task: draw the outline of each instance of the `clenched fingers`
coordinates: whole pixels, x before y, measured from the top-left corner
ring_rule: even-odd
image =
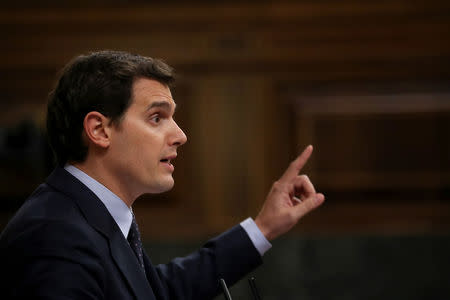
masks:
[[[308,197],[303,201],[294,207],[296,216],[299,219],[322,204],[324,202],[325,198],[323,194],[319,193],[315,194],[313,194]]]
[[[316,191],[312,183],[308,177],[307,175],[300,175],[295,178],[294,183],[295,192],[294,190],[294,196],[303,200],[314,194],[316,194]]]

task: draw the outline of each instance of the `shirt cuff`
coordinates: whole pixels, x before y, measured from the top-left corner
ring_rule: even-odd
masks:
[[[267,240],[258,227],[252,218],[247,218],[247,219],[241,222],[240,224],[242,227],[246,232],[257,250],[260,254],[262,256],[272,247],[271,243]]]

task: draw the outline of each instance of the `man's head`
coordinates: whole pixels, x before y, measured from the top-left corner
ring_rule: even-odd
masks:
[[[48,105],[47,120],[47,129],[50,145],[54,153],[58,165],[64,165],[67,161],[80,162],[86,158],[87,152],[87,143],[82,139],[83,121],[87,113],[91,111],[96,111],[109,118],[112,123],[119,125],[122,118],[132,101],[132,85],[137,78],[151,78],[169,87],[174,80],[173,71],[171,67],[159,60],[119,51],[101,51],[79,56],[74,59],[64,68],[55,88],[51,93]]]
[[[96,171],[98,179],[127,202],[133,201],[138,196],[144,193],[161,193],[173,187],[173,166],[170,162],[176,155],[177,148],[186,142],[186,136],[173,119],[175,104],[168,85],[173,81],[172,69],[163,62],[153,59],[122,52],[105,51],[78,57],[65,68],[48,104],[47,128],[50,142],[56,156],[58,164],[73,163]]]

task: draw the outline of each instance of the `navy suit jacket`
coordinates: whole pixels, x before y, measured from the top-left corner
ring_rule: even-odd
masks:
[[[136,257],[119,228],[101,201],[83,184],[62,168],[57,168],[47,179],[25,202],[8,224],[0,236],[0,263],[2,275],[0,294],[7,299],[142,299],[211,299],[220,292],[219,279],[223,277],[230,286],[262,263],[261,258],[245,231],[239,225],[209,241],[199,250],[184,258],[177,258],[165,265],[154,266],[144,252],[145,274],[138,264]]]

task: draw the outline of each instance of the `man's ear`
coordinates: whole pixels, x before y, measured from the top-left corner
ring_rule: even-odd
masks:
[[[102,148],[107,148],[110,144],[110,132],[108,124],[109,124],[109,119],[102,114],[96,111],[92,111],[85,115],[83,124],[84,130],[88,143],[92,143]]]

